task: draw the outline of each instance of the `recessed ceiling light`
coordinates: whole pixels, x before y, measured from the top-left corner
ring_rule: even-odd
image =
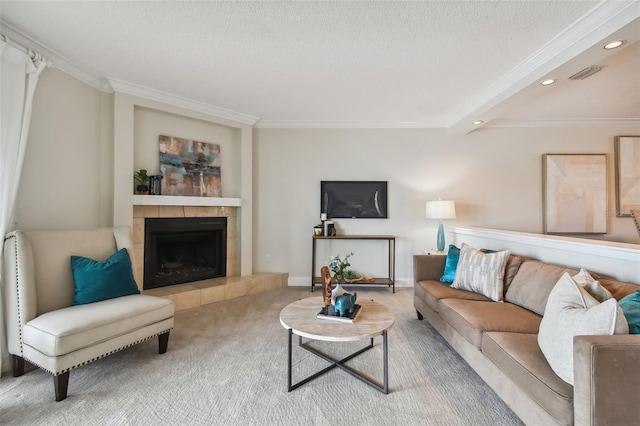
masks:
[[[554,79],[548,79],[540,82],[541,85],[545,86],[550,85],[556,82],[556,80]]]
[[[614,49],[618,47],[619,47],[625,43],[625,40],[614,40],[604,45],[603,48],[607,50]]]
[[[481,120],[477,120],[472,123],[475,125],[479,125],[483,123],[483,121]]]

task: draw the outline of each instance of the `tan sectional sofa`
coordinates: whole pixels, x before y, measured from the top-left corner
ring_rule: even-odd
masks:
[[[553,286],[565,271],[572,274],[579,271],[510,255],[505,272],[504,283],[505,302],[495,302],[480,294],[454,289],[439,281],[445,269],[446,255],[414,255],[414,304],[419,320],[426,319],[527,425],[630,425],[640,423],[640,404],[636,401],[640,387],[640,335],[586,336],[574,336],[574,387],[567,383],[555,374],[539,347],[537,336],[547,298]],[[600,282],[617,300],[640,289],[638,285],[600,278]]]

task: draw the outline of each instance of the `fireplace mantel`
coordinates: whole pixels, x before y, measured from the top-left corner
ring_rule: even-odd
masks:
[[[241,207],[241,200],[237,198],[211,197],[181,196],[146,195],[133,195],[133,205],[162,206],[214,206],[237,207]]]

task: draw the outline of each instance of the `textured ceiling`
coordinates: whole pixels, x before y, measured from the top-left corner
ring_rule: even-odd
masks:
[[[536,78],[544,67],[523,67],[538,53],[549,46],[602,3],[598,1],[340,1],[238,2],[150,1],[32,2],[2,0],[0,14],[4,27],[18,34],[89,75],[122,87],[140,87],[191,101],[232,111],[260,120],[259,125],[374,125],[447,127],[467,119],[467,115],[484,112],[488,119],[580,119],[640,116],[637,66],[635,75],[618,71],[631,86],[618,86],[618,94],[636,95],[622,105],[612,100],[580,109],[588,96],[577,85],[557,84],[557,103],[549,107],[550,92],[528,95],[529,102],[511,102],[507,111],[494,112],[504,98],[534,90],[524,80]],[[638,44],[628,43],[624,60],[612,60],[608,70],[638,65]],[[605,86],[597,89],[603,97],[613,93],[604,71],[586,81],[605,80]],[[568,60],[587,48],[576,42],[561,55]],[[520,80],[504,87],[499,85],[516,70]],[[640,15],[640,6],[625,11]],[[636,20],[635,37],[640,30]],[[559,60],[550,56],[547,62]]]

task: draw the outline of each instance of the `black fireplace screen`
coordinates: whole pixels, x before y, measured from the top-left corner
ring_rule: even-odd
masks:
[[[145,245],[144,278],[143,288],[148,289],[201,280],[226,276],[226,260],[227,218],[213,217],[209,218],[145,218]]]

